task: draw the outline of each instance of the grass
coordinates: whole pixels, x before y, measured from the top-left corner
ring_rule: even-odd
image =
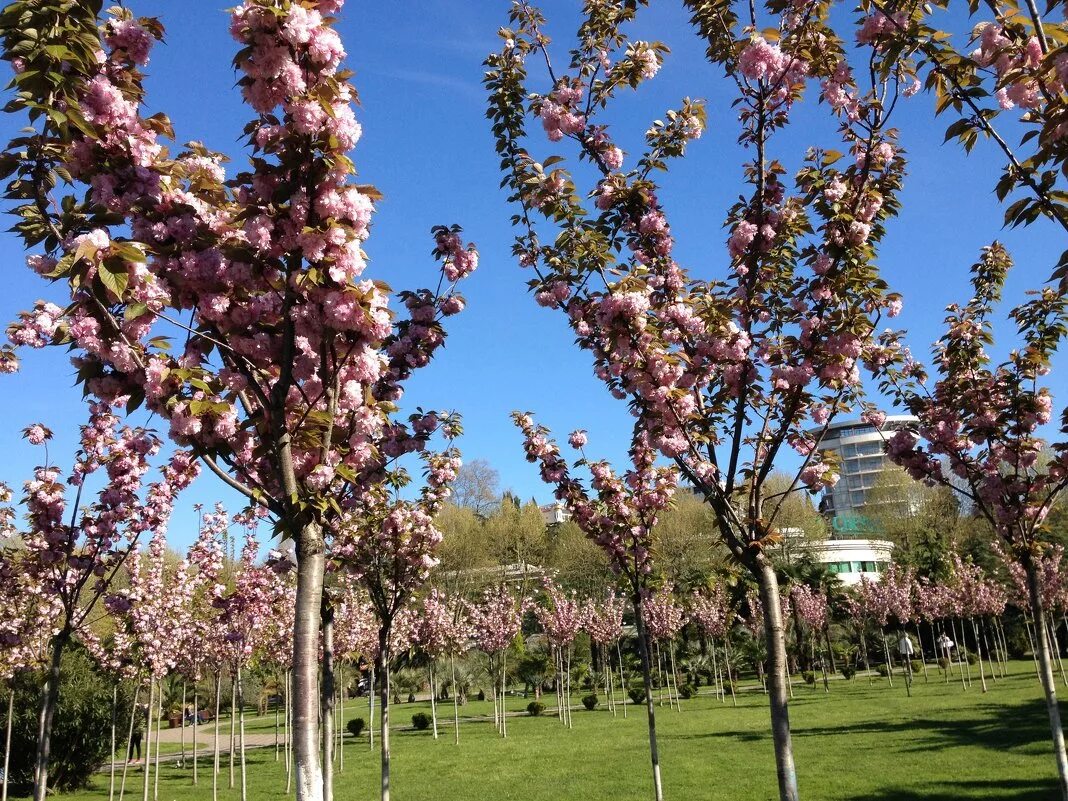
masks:
[[[942,801],[995,798],[1001,801],[1046,801],[1057,796],[1046,713],[1031,662],[1017,662],[1007,680],[998,681],[984,696],[977,680],[966,693],[957,680],[946,684],[932,671],[930,684],[918,678],[909,699],[899,679],[891,689],[885,679],[832,682],[829,696],[821,688],[796,687],[791,713],[801,795],[807,801]],[[555,716],[511,718],[508,740],[498,739],[491,722],[463,722],[459,747],[453,746],[451,729],[445,724],[440,741],[410,729],[410,716],[429,707],[424,703],[394,705],[393,752],[393,797],[399,801],[466,801],[477,798],[498,801],[622,801],[651,798],[644,714],[632,706],[627,720],[603,710],[574,712],[574,730],[564,729]],[[682,703],[683,711],[656,710],[666,799],[754,801],[777,798],[766,698],[761,692],[741,693],[737,708],[704,694]],[[359,739],[346,738],[344,771],[335,780],[336,801],[364,801],[377,797],[378,754],[369,750],[366,732]],[[284,770],[270,749],[249,752],[250,800],[284,798]],[[160,801],[205,801],[211,798],[210,770],[202,764],[200,788],[191,787],[188,771],[165,765],[160,782]],[[85,791],[62,796],[67,801],[102,801],[108,796],[106,775]],[[248,729],[273,731],[273,715],[247,722]],[[366,716],[366,700],[353,700],[345,717]],[[219,797],[236,800],[238,791],[227,789],[224,769]],[[528,701],[517,697],[510,700],[511,709],[521,710]],[[463,714],[478,713],[482,705],[471,704]],[[451,715],[450,703],[440,710],[443,717]]]

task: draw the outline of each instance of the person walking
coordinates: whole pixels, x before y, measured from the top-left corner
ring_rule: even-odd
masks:
[[[128,755],[127,759],[128,763],[135,764],[139,763],[142,757],[141,752],[141,746],[143,735],[143,731],[147,718],[147,706],[139,704],[131,731],[130,740],[128,746]],[[133,757],[136,751],[136,758]]]

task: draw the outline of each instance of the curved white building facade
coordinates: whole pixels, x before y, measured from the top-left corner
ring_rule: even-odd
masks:
[[[863,577],[871,581],[878,581],[881,574],[890,562],[894,545],[890,541],[867,539],[831,539],[811,543],[810,547],[817,562],[826,566],[829,572],[837,577],[842,584],[849,586],[859,583]]]

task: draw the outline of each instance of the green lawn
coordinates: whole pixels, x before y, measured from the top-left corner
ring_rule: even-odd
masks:
[[[945,684],[933,671],[929,685],[919,678],[909,699],[900,680],[890,689],[885,681],[832,682],[832,693],[798,687],[791,710],[801,795],[807,801],[952,801],[960,799],[1000,799],[1004,801],[1047,801],[1055,797],[1054,768],[1044,707],[1031,662],[1014,663],[1013,674],[982,695],[976,671],[974,686],[964,693],[958,680]],[[392,719],[405,729],[394,733],[393,798],[399,801],[520,801],[621,801],[650,798],[644,716],[632,707],[627,720],[604,711],[574,711],[574,730],[565,730],[554,716],[511,718],[507,741],[497,738],[492,723],[468,722],[462,725],[460,747],[454,746],[448,727],[436,743],[429,733],[409,730],[411,714],[427,707],[425,703],[395,705]],[[683,702],[683,711],[658,710],[665,794],[668,801],[699,799],[754,801],[777,798],[765,696],[757,691],[741,694],[738,709],[706,695]],[[367,735],[346,742],[344,771],[336,780],[337,801],[372,801],[377,793],[378,754],[369,750]],[[284,771],[269,749],[249,752],[250,800],[284,797]],[[210,799],[210,772],[202,770],[200,788],[191,788],[188,772],[165,766],[160,785],[160,801]],[[101,801],[108,796],[105,776],[91,790],[62,797],[82,801]],[[348,716],[366,715],[366,700],[350,702]],[[251,724],[260,731],[274,727],[272,716]],[[237,790],[222,789],[221,798],[237,798]],[[525,699],[513,698],[512,709],[525,707]]]

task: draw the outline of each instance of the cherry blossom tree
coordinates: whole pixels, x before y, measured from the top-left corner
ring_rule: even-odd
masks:
[[[543,587],[546,605],[533,604],[533,611],[545,635],[554,659],[555,681],[559,718],[569,729],[573,727],[571,711],[571,662],[575,637],[583,625],[582,606],[573,593],[567,593],[552,581],[546,580]]]
[[[814,669],[818,646],[820,651],[819,662],[823,674],[825,691],[829,692],[829,684],[826,664],[823,658],[822,649],[819,643],[823,635],[826,635],[829,624],[829,607],[826,596],[819,590],[815,589],[804,583],[796,583],[790,589],[790,596],[792,607],[807,630],[807,638],[811,656],[810,663]],[[799,648],[803,648],[804,643],[799,641]],[[829,637],[827,639],[829,647]]]
[[[221,481],[269,511],[279,535],[294,540],[298,565],[293,668],[294,727],[298,798],[322,798],[318,724],[317,649],[327,536],[341,514],[333,498],[374,490],[388,461],[419,446],[424,436],[391,417],[411,371],[426,365],[445,339],[441,319],[464,308],[454,283],[477,267],[477,252],[461,243],[457,228],[434,229],[441,278],[437,290],[400,293],[410,318],[392,318],[387,285],[362,277],[376,190],[356,183],[350,152],[362,132],[351,107],[356,95],[341,64],[346,53],[333,24],[344,0],[245,0],[231,14],[240,89],[254,116],[243,131],[252,167],[227,176],[222,157],[198,142],[169,152],[162,143],[174,134],[165,114],[144,116],[143,68],[163,27],[120,6],[98,19],[100,4],[16,0],[0,16],[3,56],[15,70],[16,95],[6,110],[29,118],[33,131],[12,141],[2,161],[32,269],[71,290],[66,309],[42,302],[19,318],[8,334],[17,346],[73,345],[81,381],[89,394],[132,410],[142,404],[169,423],[171,438],[190,449]],[[16,357],[6,351],[0,363],[13,370]],[[172,350],[174,333],[186,344]]]
[[[1068,328],[1068,299],[1051,286],[1040,289],[1008,313],[1018,332],[1018,346],[1000,363],[991,356],[993,319],[1012,261],[1004,247],[996,242],[984,249],[971,271],[973,296],[966,304],[949,306],[945,333],[934,347],[935,378],[928,382],[924,370],[906,354],[886,367],[884,385],[918,421],[898,431],[888,443],[888,456],[918,480],[948,486],[968,499],[996,533],[1008,555],[1023,568],[1036,629],[1036,642],[1062,797],[1068,799],[1068,765],[1055,688],[1045,602],[1038,573],[1042,558],[1051,549],[1041,526],[1050,508],[1068,485],[1068,442],[1055,442],[1049,459],[1040,458],[1047,446],[1037,431],[1052,419],[1053,399],[1048,389],[1039,383],[1050,368],[1050,359]],[[885,338],[886,342],[901,336],[890,333]]]
[[[655,454],[646,436],[637,427],[633,434],[629,455],[632,467],[623,476],[618,476],[607,462],[588,460],[583,450],[589,440],[585,431],[577,430],[570,434],[568,443],[582,455],[574,464],[575,469],[588,469],[590,476],[589,488],[571,474],[569,466],[547,428],[536,423],[530,415],[516,412],[513,419],[522,432],[527,460],[538,465],[542,479],[556,488],[554,494],[566,507],[572,520],[607,554],[612,570],[625,581],[635,619],[644,687],[654,794],[655,801],[662,801],[663,796],[656,731],[650,644],[643,608],[650,591],[652,568],[652,532],[660,514],[670,503],[677,487],[677,474],[669,468],[655,466]]]
[[[723,644],[724,670],[729,684],[733,703],[737,707],[737,701],[730,669],[728,639],[734,614],[731,608],[730,600],[722,585],[716,584],[709,591],[693,590],[689,600],[689,609],[691,617],[704,636],[710,638],[717,694],[724,703],[727,698],[716,652],[716,640],[722,638]]]
[[[776,526],[785,498],[797,490],[820,491],[838,478],[832,458],[818,450],[818,434],[840,413],[855,408],[862,395],[860,372],[885,358],[872,337],[884,316],[897,314],[901,304],[879,277],[874,258],[888,219],[895,215],[904,163],[888,124],[906,77],[881,50],[865,46],[849,52],[828,25],[829,4],[768,4],[758,17],[756,3],[739,15],[728,0],[694,0],[686,3],[711,63],[722,70],[735,94],[741,142],[753,156],[740,170],[746,194],[727,211],[729,274],[726,282],[698,280],[672,257],[674,234],[654,176],[684,154],[704,129],[704,107],[686,99],[647,129],[642,152],[628,159],[601,118],[626,87],[636,88],[656,75],[667,50],[663,44],[628,38],[623,26],[632,22],[645,3],[588,3],[567,66],[558,65],[540,11],[521,0],[513,4],[511,27],[501,30],[502,49],[487,59],[488,112],[519,229],[514,248],[538,304],[563,311],[580,347],[591,352],[595,372],[615,396],[628,401],[646,446],[669,460],[713,510],[720,538],[759,585],[765,608],[771,684],[770,701],[780,799],[798,798],[787,705],[786,652],[777,578],[766,548],[781,537]],[[840,137],[849,158],[824,146],[811,148],[791,187],[772,149],[811,80],[820,82],[822,97],[840,122]],[[534,119],[552,142],[566,142],[581,165],[566,167],[564,150],[537,157],[526,126]],[[791,447],[803,457],[785,493],[765,491],[766,482]],[[536,59],[548,74],[544,92],[528,89],[528,64]],[[869,84],[857,85],[851,59]],[[768,23],[776,34],[771,38],[757,34]]]
[[[53,621],[58,620],[62,612],[57,595],[45,592],[37,582],[29,579],[23,564],[24,555],[16,549],[0,549],[0,685],[7,685],[6,711],[4,729],[3,776],[0,780],[0,800],[7,801],[13,712],[15,696],[13,679],[20,672],[44,668],[48,661],[48,645],[54,634]],[[12,504],[13,494],[8,486],[0,483],[0,537],[6,539],[15,535],[14,520],[16,514]]]
[[[52,720],[58,699],[60,670],[64,649],[88,628],[117,575],[123,569],[142,535],[163,536],[177,494],[193,480],[199,469],[187,451],[176,451],[162,469],[161,479],[146,486],[144,481],[150,469],[150,457],[159,451],[159,440],[146,430],[120,426],[120,421],[104,404],[93,403],[87,423],[81,427],[80,449],[65,482],[75,493],[71,502],[59,469],[49,464],[36,468],[33,479],[25,483],[26,532],[21,536],[23,574],[33,593],[49,598],[49,608],[54,609],[53,628],[48,643],[49,658],[39,717],[34,792],[35,801],[43,801],[47,792]],[[88,482],[104,482],[93,499]]]
[[[661,694],[660,702],[663,703],[663,687],[667,688],[669,705],[673,703],[681,711],[678,693],[675,659],[674,642],[686,621],[686,617],[682,606],[675,601],[673,587],[665,584],[648,596],[641,607],[645,626],[655,647]],[[661,646],[662,642],[668,649],[668,666],[666,674],[662,663]]]
[[[461,431],[458,417],[432,413],[413,417],[413,427],[426,436],[439,427],[449,445],[441,452],[422,451],[426,479],[417,500],[403,500],[394,494],[406,484],[407,472],[394,470],[391,481],[343,500],[347,513],[334,534],[333,558],[364,586],[378,624],[377,643],[377,668],[381,723],[381,799],[388,801],[390,796],[390,743],[389,734],[390,662],[399,650],[394,630],[397,620],[429,578],[431,569],[438,563],[435,554],[443,536],[434,524],[434,517],[450,494],[450,486],[461,466],[460,454],[450,443]],[[410,635],[403,638],[406,644],[412,640]]]
[[[506,652],[520,632],[524,602],[514,596],[506,585],[485,590],[479,602],[471,604],[469,614],[472,637],[477,647],[489,656],[495,676],[493,689],[495,726],[501,737],[507,738],[506,678],[507,674]]]
[[[627,716],[625,686],[621,653],[619,646],[623,631],[624,600],[614,592],[610,592],[599,603],[588,599],[582,609],[582,626],[600,651],[600,660],[603,667],[603,684],[610,711],[616,716],[616,706],[614,686],[614,676],[611,663],[612,645],[616,647],[620,674],[620,689],[624,692],[623,715]]]

